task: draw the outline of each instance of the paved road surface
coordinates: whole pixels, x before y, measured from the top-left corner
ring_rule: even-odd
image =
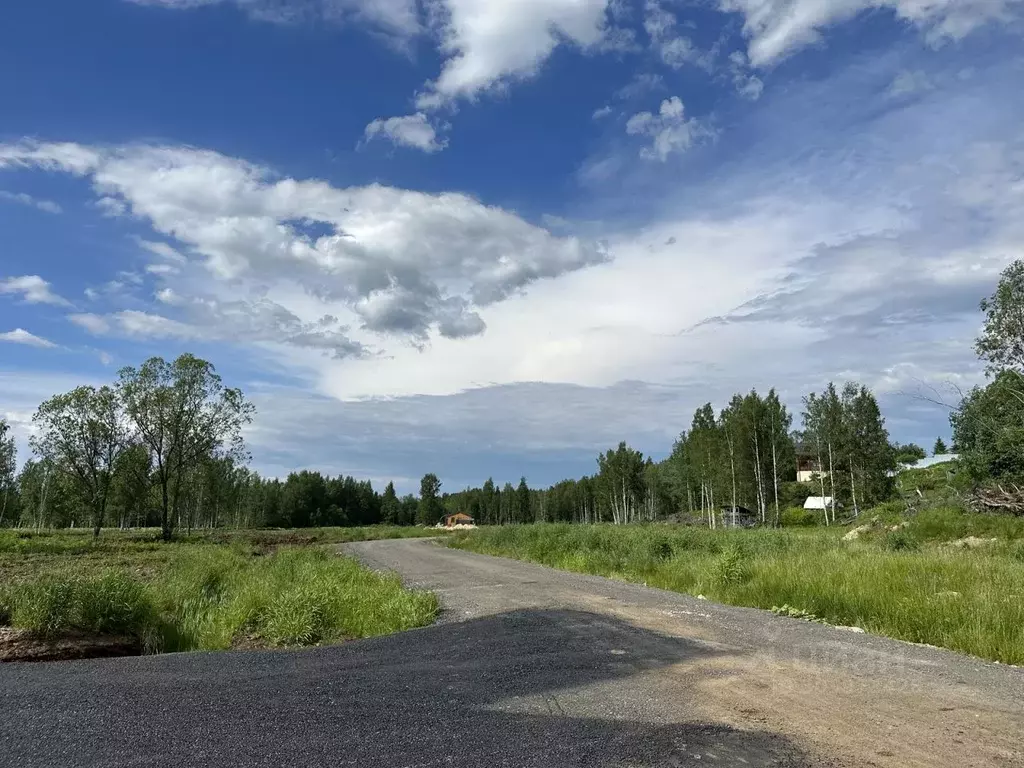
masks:
[[[455,766],[466,768],[604,766],[1024,766],[1024,672],[947,653],[617,582],[445,549],[424,540],[397,540],[345,546],[371,566],[398,570],[409,583],[438,590],[445,608],[438,626],[337,647],[291,652],[204,653],[0,667],[0,766]]]

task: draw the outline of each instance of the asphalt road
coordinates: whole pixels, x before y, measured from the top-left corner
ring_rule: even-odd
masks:
[[[430,628],[328,648],[163,656],[0,666],[0,766],[487,766],[857,766],[1024,766],[1024,672],[948,653],[593,577],[562,573],[524,563],[448,550],[422,539],[349,544],[344,548],[374,567],[395,569],[411,584],[438,590],[445,608],[440,623]]]

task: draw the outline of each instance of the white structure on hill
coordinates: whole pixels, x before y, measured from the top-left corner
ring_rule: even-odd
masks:
[[[833,497],[810,496],[806,499],[804,505],[804,509],[809,510],[818,510],[833,509],[834,503]]]

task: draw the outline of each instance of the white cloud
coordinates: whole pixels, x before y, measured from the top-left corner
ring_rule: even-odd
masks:
[[[508,299],[535,283],[602,262],[608,257],[598,245],[570,237],[558,237],[500,208],[486,206],[460,193],[426,194],[377,185],[339,189],[322,182],[277,178],[267,169],[210,152],[178,148],[137,146],[100,152],[83,149],[74,156],[92,158],[93,166],[73,165],[66,169],[90,177],[97,194],[122,201],[133,216],[149,222],[155,231],[188,247],[202,261],[179,263],[183,271],[174,287],[192,300],[181,304],[177,327],[131,315],[76,314],[71,320],[94,333],[113,332],[136,336],[178,334],[277,343],[343,355],[360,354],[396,338],[421,344],[434,335],[456,339],[483,332],[485,325],[479,311]],[[46,145],[27,143],[0,146],[0,165],[60,167],[68,145],[49,155]],[[317,325],[325,313],[338,318],[335,322]],[[307,235],[309,223],[317,223],[320,233]],[[279,296],[266,295],[269,284]]]
[[[0,294],[15,295],[21,295],[23,302],[30,304],[49,304],[59,306],[69,306],[69,302],[51,291],[49,283],[37,275],[27,275],[18,277],[12,277],[5,279],[0,279]]]
[[[756,101],[761,97],[764,87],[763,81],[749,71],[747,57],[742,51],[735,51],[728,57],[728,70],[732,78],[734,87],[740,96],[751,101]]]
[[[17,328],[9,332],[0,333],[0,342],[5,342],[14,343],[43,348],[55,348],[57,345],[46,339],[35,335],[21,328]]]
[[[886,94],[891,98],[899,98],[932,90],[935,86],[930,77],[924,72],[919,70],[911,71],[904,70],[897,74],[887,90]]]
[[[664,64],[678,70],[685,65],[696,66],[710,72],[714,65],[715,51],[701,51],[690,38],[680,33],[676,17],[656,0],[648,0],[645,5],[644,28],[651,40],[651,45]]]
[[[162,258],[175,263],[183,264],[186,260],[176,249],[166,243],[157,241],[150,241],[140,238],[136,238],[137,244],[147,251]]]
[[[594,111],[592,115],[592,119],[597,120],[601,119],[611,114],[613,110],[612,110],[611,106],[606,105]]]
[[[0,200],[5,200],[33,207],[45,212],[54,214],[58,214],[62,212],[62,208],[55,202],[43,199],[39,199],[25,193],[14,193],[7,191],[0,190]]]
[[[68,318],[73,323],[94,334],[104,334],[108,332],[110,328],[109,323],[101,316],[91,313],[79,313],[69,315]]]
[[[637,73],[629,83],[618,90],[615,95],[618,99],[629,100],[645,95],[650,92],[664,89],[664,80],[660,74],[652,73]]]
[[[937,44],[949,39],[960,39],[987,23],[1015,19],[1024,5],[1024,0],[717,0],[721,11],[742,13],[745,19],[744,32],[750,41],[748,54],[752,64],[757,67],[771,66],[802,48],[819,42],[826,28],[850,19],[865,11],[873,9],[889,9],[901,20],[907,21],[922,29],[930,43]]]
[[[181,271],[177,267],[168,264],[158,263],[145,266],[145,271],[150,274],[160,276],[167,276],[177,274]]]
[[[607,0],[546,0],[542,2],[523,2],[519,0],[442,0],[431,5],[441,39],[441,52],[446,57],[440,75],[417,96],[417,107],[422,110],[434,109],[460,98],[473,98],[482,92],[514,81],[534,76],[556,47],[566,43],[585,48],[599,44],[605,37]]]
[[[188,10],[220,4],[233,4],[252,18],[261,21],[286,24],[307,21],[341,23],[352,21],[363,24],[397,38],[408,38],[420,33],[420,28],[416,0],[126,0],[139,5],[144,5],[181,10]]]
[[[641,156],[664,162],[670,154],[687,151],[697,141],[714,136],[714,132],[703,122],[695,118],[687,120],[684,113],[684,106],[679,97],[674,96],[661,102],[659,111],[656,115],[646,111],[635,114],[626,122],[626,134],[644,136],[652,139],[651,145],[641,149]]]
[[[365,127],[364,136],[367,141],[380,137],[386,138],[397,145],[418,149],[428,153],[440,151],[447,146],[447,139],[439,140],[435,128],[428,120],[424,113],[419,112],[412,115],[398,117],[380,118],[374,120]]]

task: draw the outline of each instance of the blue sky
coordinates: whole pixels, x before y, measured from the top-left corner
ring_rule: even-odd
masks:
[[[437,471],[448,489],[526,475],[535,486],[594,470],[596,453],[623,438],[660,458],[703,401],[721,405],[735,391],[776,386],[791,405],[831,380],[862,380],[880,393],[894,438],[927,443],[948,432],[945,413],[920,398],[954,395],[982,379],[970,346],[980,324],[977,306],[1007,263],[1024,253],[1024,2],[1020,0],[390,0],[39,0],[5,9],[0,43],[0,413],[14,424],[25,456],[31,413],[42,398],[80,383],[112,380],[119,366],[189,350],[206,357],[255,400],[260,413],[248,435],[256,469],[276,476],[305,466],[395,482],[411,491],[424,471]]]

